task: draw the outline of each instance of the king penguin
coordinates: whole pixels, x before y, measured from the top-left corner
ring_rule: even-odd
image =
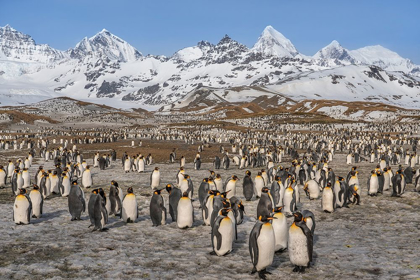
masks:
[[[138,217],[138,210],[136,197],[131,186],[127,190],[127,194],[125,195],[123,200],[122,203],[122,208],[121,215],[123,220],[127,223],[134,223]]]
[[[264,216],[270,216],[273,211],[274,204],[273,201],[271,194],[270,195],[269,190],[267,187],[263,187],[262,190],[261,198],[260,199],[257,206],[257,217]]]
[[[274,218],[273,217],[261,216],[254,226],[250,234],[249,239],[249,249],[253,267],[251,274],[258,272],[259,277],[262,279],[267,279],[265,274],[269,273],[265,269],[272,264],[274,256],[275,246],[275,235],[273,227],[270,221]]]
[[[213,225],[211,233],[211,239],[213,250],[210,254],[214,254],[218,256],[223,256],[230,253],[232,250],[233,241],[234,235],[233,237],[234,226],[233,221],[228,217],[228,213],[232,210],[224,208],[220,210],[220,215],[216,219]]]
[[[306,267],[309,267],[311,260],[312,262],[313,242],[313,237],[312,233],[305,223],[302,214],[297,211],[294,215],[294,221],[289,230],[288,248],[290,261],[295,267],[292,272],[304,272]]]
[[[84,188],[88,188],[92,187],[93,184],[91,171],[90,170],[90,166],[86,166],[86,168],[83,172],[82,177],[82,185]]]
[[[188,192],[184,192],[183,195],[179,201],[177,207],[177,218],[176,220],[178,228],[183,229],[192,227],[194,220],[194,212],[192,202],[190,198],[188,196]]]
[[[153,225],[154,226],[166,225],[166,209],[164,205],[164,201],[162,196],[161,195],[161,190],[154,190],[153,195],[150,202],[150,208],[149,206],[150,211],[150,215]]]
[[[81,220],[81,212],[85,212],[86,204],[83,191],[77,183],[77,181],[73,181],[72,184],[70,192],[68,197],[68,201],[69,211],[72,217],[71,219],[72,221],[77,220]]]
[[[252,198],[254,194],[254,184],[251,177],[251,173],[248,169],[243,180],[243,193],[246,200],[247,201],[251,201]]]
[[[155,168],[152,172],[150,178],[150,182],[152,190],[159,188],[160,182],[161,181],[159,167],[155,167]]]
[[[329,181],[323,191],[321,205],[322,203],[322,210],[325,212],[330,213],[334,212],[336,205],[336,198],[333,191],[331,184]]]
[[[234,196],[236,195],[236,182],[240,179],[235,175],[234,175],[226,182],[225,187],[225,192],[227,192],[227,198],[229,199]]]
[[[32,207],[31,199],[29,197],[26,193],[26,189],[19,189],[19,194],[16,196],[13,209],[13,219],[15,223],[16,224],[21,225],[29,224],[31,215]]]
[[[32,218],[40,218],[43,212],[43,199],[42,195],[39,190],[39,188],[37,185],[33,185],[33,188],[29,195],[29,197],[32,203]]]
[[[182,193],[180,189],[176,187],[175,187],[171,184],[167,184],[166,187],[166,189],[169,194],[169,213],[171,217],[173,222],[176,222],[177,218],[177,214],[178,204],[182,196]]]

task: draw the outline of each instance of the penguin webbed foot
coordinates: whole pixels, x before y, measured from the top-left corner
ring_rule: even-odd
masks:
[[[252,272],[251,270],[251,275],[255,274],[257,272],[256,267],[253,267]]]
[[[305,267],[303,266],[301,266],[299,270],[299,273],[304,273],[305,271]]]
[[[299,266],[295,266],[293,270],[293,272],[298,272],[300,270]]]
[[[109,228],[103,228],[99,231],[104,232],[105,232],[109,230]]]
[[[216,255],[216,253],[217,252],[213,251],[208,254],[212,255]]]

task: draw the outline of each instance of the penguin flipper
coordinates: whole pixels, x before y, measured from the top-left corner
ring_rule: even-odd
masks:
[[[255,268],[258,262],[259,250],[257,242],[257,240],[259,236],[261,228],[263,224],[259,222],[256,223],[250,234],[249,245],[249,249],[251,258],[254,268],[253,270],[255,274],[256,270]]]

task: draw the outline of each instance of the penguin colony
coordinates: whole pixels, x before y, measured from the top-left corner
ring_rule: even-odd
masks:
[[[362,191],[370,196],[387,195],[400,198],[406,190],[407,184],[413,184],[416,191],[420,191],[420,172],[414,168],[420,162],[416,152],[417,141],[413,139],[394,139],[390,137],[381,140],[365,135],[362,141],[353,143],[351,139],[352,131],[347,130],[348,138],[341,140],[298,134],[289,141],[283,141],[283,145],[267,140],[262,143],[246,144],[237,139],[229,139],[232,154],[224,147],[220,146],[220,154],[214,156],[213,169],[201,182],[195,195],[193,182],[185,167],[185,157],[177,158],[175,149],[169,156],[170,163],[179,162],[180,167],[172,183],[162,183],[159,167],[153,168],[150,177],[151,199],[149,204],[151,225],[160,226],[167,224],[167,212],[180,230],[198,226],[194,219],[200,215],[204,230],[208,225],[212,248],[210,254],[222,257],[234,252],[232,244],[238,240],[238,229],[248,215],[257,219],[248,240],[251,263],[251,274],[257,273],[260,279],[265,279],[275,254],[287,250],[294,272],[303,272],[312,264],[315,227],[315,215],[300,202],[300,196],[305,195],[311,200],[319,200],[319,206],[326,214],[361,203]],[[135,188],[129,187],[125,194],[116,181],[110,182],[110,191],[107,195],[102,188],[95,188],[91,169],[106,170],[116,158],[116,151],[102,155],[96,153],[90,166],[77,149],[58,148],[53,150],[42,147],[39,156],[42,160],[54,162],[55,170],[44,170],[42,166],[32,175],[29,170],[36,155],[33,143],[28,143],[29,153],[25,160],[11,161],[0,167],[0,188],[10,188],[15,198],[13,210],[13,219],[16,224],[28,224],[33,219],[42,217],[45,199],[60,195],[68,198],[68,209],[72,221],[80,220],[84,212],[88,214],[93,230],[105,231],[109,215],[117,216],[127,223],[135,223],[139,217]],[[124,153],[121,159],[122,172],[145,172],[146,167],[153,164],[152,155],[131,157]],[[336,175],[333,168],[335,152],[348,150],[345,163],[349,165],[349,174]],[[377,166],[371,171],[366,184],[359,179],[357,164],[361,161],[377,162]],[[257,201],[257,213],[245,213],[244,201]],[[205,146],[200,145],[194,161],[194,170],[201,169],[201,154]],[[216,173],[218,169],[232,170],[232,175],[224,180]],[[194,213],[193,200],[198,200],[201,213]],[[284,157],[292,158],[291,165],[286,167],[281,164]],[[169,203],[165,203],[162,193],[165,189],[169,196]],[[404,149],[402,145],[411,145],[412,151]],[[7,150],[6,142],[2,141],[1,149]],[[394,174],[391,165],[399,165]],[[243,198],[236,190],[242,187]],[[88,188],[90,194],[87,198],[84,193]],[[255,175],[251,168],[258,169]]]

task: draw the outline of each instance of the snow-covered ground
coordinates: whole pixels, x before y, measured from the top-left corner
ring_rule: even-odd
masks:
[[[238,226],[238,239],[235,243],[231,254],[221,257],[211,255],[210,227],[203,225],[197,194],[200,181],[209,174],[208,170],[213,168],[210,163],[204,163],[200,171],[193,170],[192,164],[187,164],[185,172],[192,177],[194,184],[194,202],[195,220],[193,229],[179,230],[168,214],[167,225],[153,228],[149,215],[149,205],[152,191],[149,186],[150,171],[156,166],[160,167],[162,176],[162,189],[166,183],[174,183],[178,164],[157,164],[147,167],[146,173],[123,173],[119,160],[106,171],[93,170],[94,187],[104,187],[108,194],[111,179],[116,180],[125,192],[129,186],[133,186],[138,200],[140,217],[135,224],[127,225],[115,217],[110,217],[107,232],[91,232],[89,219],[86,212],[82,221],[70,221],[67,198],[55,197],[47,199],[44,204],[44,213],[41,219],[33,219],[31,225],[17,226],[12,221],[12,199],[9,188],[0,191],[0,225],[1,247],[0,262],[2,278],[22,279],[61,278],[186,279],[257,279],[257,275],[249,275],[252,268],[248,247],[249,234],[255,222],[257,201],[244,202],[246,214],[244,223]],[[322,213],[320,200],[309,201],[301,188],[299,209],[309,209],[315,213],[316,223],[313,266],[301,275],[293,274],[287,251],[275,254],[273,265],[267,269],[274,274],[269,279],[289,278],[306,279],[414,279],[420,276],[420,267],[418,246],[419,238],[419,196],[410,184],[402,198],[390,198],[390,192],[372,198],[367,196],[365,183],[368,175],[375,164],[361,163],[359,167],[361,184],[364,189],[360,206],[352,206],[348,209],[340,209],[332,214]],[[242,198],[242,181],[245,171],[233,166],[228,170],[217,170],[224,180],[235,173],[240,178],[237,195]],[[337,175],[346,176],[350,167],[345,164],[345,155],[337,155],[331,165]],[[41,163],[46,169],[51,168],[53,163],[38,159],[31,169],[31,178]],[[168,194],[163,190],[166,207],[168,203]],[[87,201],[91,192],[88,188],[86,194]],[[258,170],[250,169],[254,177]],[[93,159],[87,159],[89,165]],[[286,167],[290,163],[281,163]]]

